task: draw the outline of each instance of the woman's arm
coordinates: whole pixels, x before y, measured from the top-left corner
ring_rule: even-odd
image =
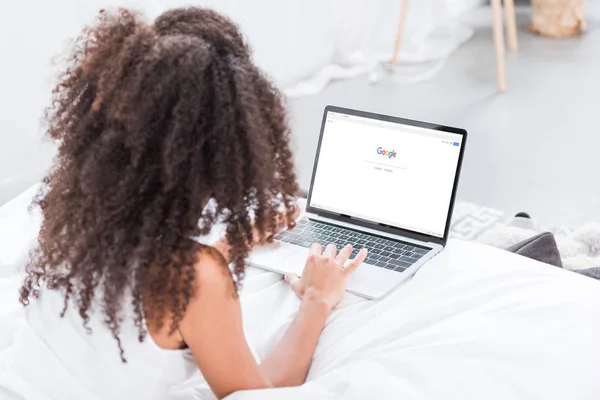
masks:
[[[273,235],[282,230],[288,226],[288,220],[295,224],[295,222],[300,215],[300,207],[295,204],[293,212],[289,218],[285,214],[280,214],[276,221],[274,229]],[[230,253],[231,247],[226,237],[221,239],[217,242],[212,245],[212,247],[219,251],[228,264],[231,261]],[[254,246],[267,244],[269,239],[260,240],[260,235],[257,229],[253,227],[253,242]],[[270,236],[268,233],[266,236]]]
[[[204,377],[217,397],[222,398],[239,390],[266,388],[273,386],[264,373],[257,364],[244,336],[241,308],[231,274],[226,265],[209,255],[202,255],[196,267],[196,295],[190,302],[179,328],[183,340],[189,346]]]
[[[244,336],[240,304],[229,269],[215,257],[206,254],[201,257],[197,265],[197,282],[196,295],[191,301],[179,329],[182,338],[190,348],[201,371],[216,396],[221,398],[239,390],[300,385],[305,380],[320,333],[331,310],[340,300],[351,272],[358,267],[366,255],[364,251],[344,268],[351,251],[349,246],[343,249],[336,258],[335,246],[329,245],[322,255],[320,245],[315,245],[311,250],[302,278],[295,276],[286,278],[296,293],[303,298],[299,311],[281,341],[260,366],[256,363]]]
[[[343,297],[348,279],[364,260],[367,254],[366,249],[361,250],[354,260],[348,261],[353,248],[349,245],[345,247],[337,254],[337,248],[332,244],[328,245],[324,252],[319,244],[313,244],[301,278],[295,275],[286,275],[286,281],[290,283],[292,290],[303,300],[298,313],[281,341],[264,361],[261,367],[272,383],[278,386],[289,386],[300,385],[305,381],[320,334],[331,311]]]
[[[304,298],[296,316],[281,340],[260,366],[265,375],[271,384],[276,387],[296,386],[304,384],[320,334],[331,311],[330,306],[323,301],[316,298]]]

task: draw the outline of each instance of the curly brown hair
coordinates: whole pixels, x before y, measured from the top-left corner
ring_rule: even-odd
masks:
[[[64,292],[64,314],[70,302],[76,307],[87,329],[92,301],[98,301],[106,323],[124,353],[119,338],[122,310],[130,300],[141,342],[146,335],[145,320],[151,329],[162,329],[165,316],[171,318],[170,332],[174,334],[195,291],[195,265],[202,247],[190,238],[207,233],[217,222],[225,224],[236,288],[243,280],[245,260],[253,244],[253,226],[263,241],[274,228],[281,209],[291,218],[297,186],[289,144],[290,135],[282,95],[252,63],[249,50],[235,24],[213,11],[199,8],[184,8],[165,12],[149,25],[140,15],[123,9],[112,12],[101,11],[94,24],[86,28],[75,42],[67,68],[53,92],[52,106],[47,110],[47,134],[59,144],[58,155],[33,205],[40,205],[44,218],[37,244],[30,257],[20,299],[24,305],[38,296],[42,285]],[[217,205],[213,208],[205,207],[210,198]]]

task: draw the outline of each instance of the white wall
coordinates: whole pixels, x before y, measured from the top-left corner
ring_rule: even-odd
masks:
[[[52,66],[52,59],[64,49],[68,39],[76,36],[85,22],[89,21],[99,9],[98,3],[110,5],[111,1],[56,0],[52,1],[42,0],[31,1],[13,0],[0,0],[0,204],[2,204],[41,178],[50,165],[54,152],[54,145],[43,139],[41,125],[44,109],[49,103],[53,80],[56,70]],[[128,2],[112,1],[115,4]]]
[[[41,178],[50,165],[55,150],[52,144],[42,139],[43,134],[41,123],[45,107],[49,104],[51,90],[57,70],[51,63],[52,58],[64,52],[69,39],[75,37],[102,7],[121,6],[129,7],[145,12],[150,19],[169,8],[185,5],[185,1],[175,0],[0,0],[0,205]],[[260,0],[252,1],[230,0],[206,0],[193,3],[212,7],[228,15],[241,26],[255,52],[254,56],[257,63],[264,69],[281,85],[285,85],[306,75],[331,58],[334,46],[326,41],[335,27],[328,23],[335,0]]]

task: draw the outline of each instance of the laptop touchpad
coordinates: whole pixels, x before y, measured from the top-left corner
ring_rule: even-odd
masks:
[[[301,276],[306,263],[307,258],[309,254],[310,250],[308,248],[296,247],[297,250],[285,258],[282,262],[282,264],[279,269],[283,270],[287,273],[294,273]]]
[[[259,267],[265,267],[269,269],[275,269],[280,270],[283,263],[282,261],[291,254],[303,248],[282,242],[276,241],[270,244],[256,246],[248,256],[247,261],[252,264]]]

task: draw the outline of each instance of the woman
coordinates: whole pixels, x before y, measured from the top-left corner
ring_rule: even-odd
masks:
[[[56,88],[47,119],[49,136],[59,144],[57,160],[37,201],[44,218],[37,245],[30,258],[20,300],[27,306],[27,321],[9,352],[0,356],[0,397],[77,399],[164,398],[170,387],[187,379],[198,367],[216,396],[223,397],[237,390],[299,385],[304,382],[319,335],[332,309],[342,298],[349,275],[364,260],[366,250],[349,262],[350,248],[313,246],[302,277],[285,277],[302,302],[295,319],[271,354],[258,366],[244,337],[238,291],[244,275],[244,260],[253,246],[269,241],[274,232],[298,217],[293,198],[297,190],[282,97],[256,68],[237,28],[227,19],[211,11],[193,8],[168,11],[148,25],[130,11],[102,12],[95,23],[78,38],[67,69]],[[213,247],[201,245],[191,238],[208,233],[217,222],[225,225],[225,238]]]

